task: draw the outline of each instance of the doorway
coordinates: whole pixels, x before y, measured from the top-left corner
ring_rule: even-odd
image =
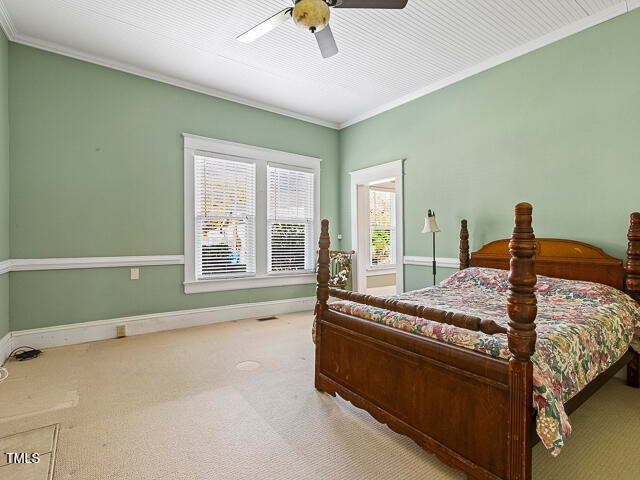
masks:
[[[356,251],[353,276],[353,289],[358,292],[376,295],[389,295],[402,292],[404,287],[402,209],[402,161],[396,161],[352,172],[351,174],[352,248]]]

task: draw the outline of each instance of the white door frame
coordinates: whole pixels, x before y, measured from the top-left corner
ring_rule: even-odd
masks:
[[[366,256],[359,246],[360,241],[358,223],[359,214],[358,209],[358,185],[368,185],[386,180],[394,180],[395,184],[396,244],[394,259],[396,266],[396,291],[401,294],[404,290],[403,247],[403,160],[397,160],[391,162],[350,172],[351,222],[351,235],[352,249],[356,251],[355,260],[352,264],[353,272],[352,278],[353,290],[362,292],[366,291]]]

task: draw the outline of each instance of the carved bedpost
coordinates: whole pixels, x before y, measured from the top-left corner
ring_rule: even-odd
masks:
[[[319,241],[318,267],[317,274],[317,292],[316,313],[316,317],[319,317],[326,308],[329,295],[329,288],[328,284],[330,277],[330,269],[329,265],[330,261],[329,249],[330,245],[330,239],[328,231],[328,220],[323,219],[321,223],[321,231]]]
[[[640,213],[635,212],[630,215],[630,225],[627,236],[628,240],[627,257],[625,268],[626,275],[625,288],[628,294],[638,301],[640,301]]]
[[[330,261],[329,249],[330,245],[330,239],[328,231],[328,220],[323,219],[321,223],[321,230],[318,247],[319,245],[317,276],[317,290],[316,288],[317,299],[315,307],[315,339],[316,345],[315,384],[316,388],[320,390],[319,385],[319,347],[321,340],[321,329],[320,322],[327,308],[327,303],[329,296],[329,289],[330,269],[329,265]]]
[[[468,268],[470,260],[469,253],[469,245],[468,241],[469,235],[467,227],[467,220],[462,218],[461,222],[460,235],[459,252],[460,270]]]
[[[509,279],[510,286],[508,294],[507,305],[510,320],[508,326],[508,344],[512,355],[509,362],[509,405],[507,479],[512,480],[530,480],[532,475],[531,462],[531,449],[529,435],[532,419],[532,364],[530,358],[535,349],[536,334],[534,321],[537,313],[537,301],[534,291],[537,280],[535,273],[535,261],[536,245],[532,227],[532,206],[527,203],[521,203],[515,206],[515,227],[509,245],[511,257]]]
[[[633,297],[636,301],[640,302],[640,213],[635,212],[630,215],[630,225],[627,236],[628,240],[627,257],[625,268],[625,289],[628,294]],[[632,359],[627,366],[627,384],[636,388],[640,388],[640,355],[636,354]]]

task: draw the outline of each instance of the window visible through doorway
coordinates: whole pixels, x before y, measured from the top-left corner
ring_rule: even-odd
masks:
[[[395,190],[392,183],[389,185],[383,185],[371,186],[369,189],[369,237],[370,243],[369,268],[385,268],[394,266],[395,250],[395,239],[396,235],[395,228]]]

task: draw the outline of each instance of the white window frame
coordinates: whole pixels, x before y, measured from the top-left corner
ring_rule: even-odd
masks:
[[[267,210],[267,164],[276,163],[282,166],[309,171],[314,174],[314,206],[313,239],[317,238],[320,231],[320,159],[291,153],[183,133],[184,145],[184,285],[186,294],[315,283],[315,273],[267,272],[268,253]],[[209,156],[221,155],[254,161],[256,165],[256,233],[255,237],[256,253],[256,275],[228,278],[197,280],[195,268],[195,223],[194,214],[195,210],[194,187],[194,157],[197,153]]]

